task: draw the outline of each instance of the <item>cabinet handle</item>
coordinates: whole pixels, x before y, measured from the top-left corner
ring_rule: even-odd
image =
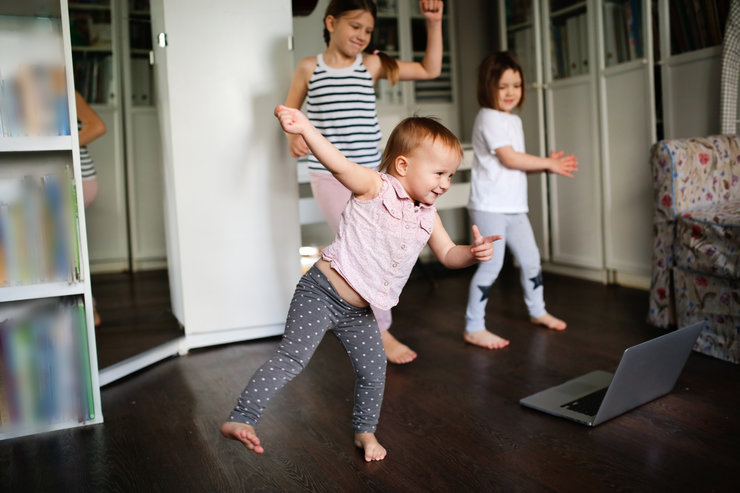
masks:
[[[167,46],[167,37],[166,33],[159,33],[157,37],[158,43],[159,46],[163,48]]]

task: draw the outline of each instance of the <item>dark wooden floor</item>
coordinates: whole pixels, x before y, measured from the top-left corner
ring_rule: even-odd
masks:
[[[389,452],[383,462],[367,464],[352,443],[350,421],[353,378],[348,359],[334,337],[325,338],[307,369],[274,398],[258,429],[267,452],[261,457],[220,436],[218,430],[250,374],[268,357],[279,341],[274,338],[195,351],[186,356],[168,360],[102,389],[104,425],[0,442],[1,491],[195,491],[214,492],[247,491],[507,492],[678,491],[737,491],[740,442],[740,367],[698,354],[692,354],[673,393],[593,429],[526,409],[517,404],[519,398],[593,369],[614,370],[624,348],[659,334],[644,322],[648,299],[645,292],[549,275],[544,278],[549,310],[567,320],[570,326],[563,334],[536,328],[528,324],[515,272],[506,270],[492,292],[489,310],[489,326],[512,341],[510,348],[492,352],[464,344],[461,335],[469,271],[438,276],[439,288],[432,292],[423,278],[411,279],[395,312],[394,332],[419,352],[419,359],[410,365],[390,367],[378,436]]]
[[[170,310],[170,297],[166,270],[140,272],[133,275],[128,273],[92,275],[92,290],[102,322],[96,330],[96,338],[99,368],[102,369],[182,336],[183,332]]]

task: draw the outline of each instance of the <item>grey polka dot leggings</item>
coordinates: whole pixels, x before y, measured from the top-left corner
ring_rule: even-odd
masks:
[[[229,420],[249,424],[255,426],[269,401],[277,391],[304,369],[327,330],[333,332],[347,351],[356,374],[353,419],[353,428],[356,433],[374,433],[377,426],[383,395],[385,380],[386,358],[377,323],[370,308],[358,308],[348,303],[338,295],[324,274],[315,265],[302,277],[297,286],[290,306],[283,338],[272,357],[256,371],[238,399],[236,406],[229,416]]]

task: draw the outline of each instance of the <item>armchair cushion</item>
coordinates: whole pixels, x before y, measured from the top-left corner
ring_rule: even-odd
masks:
[[[734,279],[740,279],[740,199],[735,199],[724,203],[697,208],[685,212],[676,219],[676,227],[674,249],[674,258],[676,266],[688,270],[707,273],[723,278]]]

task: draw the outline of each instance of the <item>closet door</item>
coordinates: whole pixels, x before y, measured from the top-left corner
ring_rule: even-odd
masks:
[[[650,273],[653,235],[652,214],[652,185],[651,172],[647,164],[650,145],[656,140],[656,127],[652,54],[651,17],[650,2],[637,0],[613,0],[608,2],[596,2],[597,36],[599,41],[598,80],[601,126],[601,160],[603,164],[605,267],[618,275],[638,275],[648,279]]]
[[[601,270],[604,266],[598,112],[593,43],[579,42],[592,38],[592,20],[588,2],[563,0],[547,2],[543,2],[546,23],[545,61],[547,140],[549,149],[574,153],[579,159],[579,172],[571,179],[550,174],[549,180],[552,242],[552,261],[563,264]]]
[[[165,212],[173,312],[185,329],[188,347],[281,334],[291,295],[300,275],[298,193],[295,161],[290,156],[278,123],[273,114],[274,107],[285,99],[292,76],[292,54],[289,47],[292,30],[291,3],[287,0],[213,0],[205,3],[199,0],[152,1],[152,19],[155,38],[155,78],[159,101],[166,196]]]

